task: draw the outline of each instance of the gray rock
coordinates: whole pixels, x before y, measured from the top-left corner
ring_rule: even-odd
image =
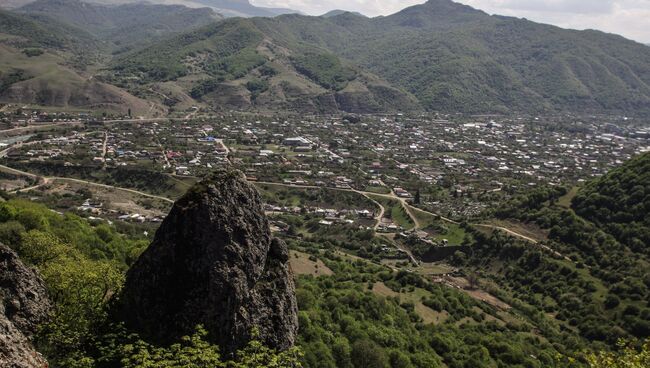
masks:
[[[248,343],[253,327],[259,328],[261,340],[269,346],[282,350],[291,347],[295,343],[298,327],[295,288],[291,271],[289,267],[287,246],[280,240],[272,238],[259,194],[239,171],[221,169],[190,189],[186,195],[177,201],[157,232],[153,241],[128,272],[125,286],[116,306],[121,319],[144,338],[159,343],[170,343],[182,336],[191,334],[199,323],[206,328],[212,341],[218,344],[227,356]]]
[[[0,367],[18,368],[47,367],[47,362],[33,347],[31,341],[39,325],[47,320],[52,307],[44,283],[37,273],[23,264],[14,251],[0,243]]]

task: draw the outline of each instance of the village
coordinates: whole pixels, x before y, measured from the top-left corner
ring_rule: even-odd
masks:
[[[268,196],[266,212],[273,214],[314,215],[320,217],[319,225],[350,224],[386,233],[397,233],[416,228],[413,216],[399,204],[407,203],[420,209],[457,222],[473,218],[519,191],[539,185],[574,186],[592,177],[599,176],[636,154],[650,149],[650,130],[626,118],[526,117],[459,117],[386,115],[356,116],[270,117],[235,113],[216,116],[191,115],[184,118],[144,120],[114,117],[101,118],[70,114],[50,114],[34,111],[1,115],[0,157],[4,166],[43,177],[68,178],[127,188],[141,187],[153,194],[172,199],[182,185],[169,185],[169,180],[188,185],[219,166],[231,165],[243,171],[249,180],[258,184],[277,184],[303,190],[330,189],[358,194],[368,200],[364,208],[330,208],[325,203],[315,206],[303,202],[279,203],[273,195]],[[114,220],[157,223],[163,217],[165,206],[159,205],[159,211],[146,213],[103,208],[86,197],[75,209],[95,215],[111,214]],[[3,188],[17,191],[34,185],[34,181],[7,181]],[[164,185],[150,185],[148,177],[157,177]],[[557,124],[559,119],[571,119],[571,124]]]

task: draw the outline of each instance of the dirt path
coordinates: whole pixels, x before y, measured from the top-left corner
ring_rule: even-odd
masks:
[[[61,177],[44,177],[27,172],[15,169],[0,164],[0,170],[2,170],[13,174],[26,176],[33,178],[41,178],[42,182],[37,185],[28,188],[24,188],[13,191],[15,193],[26,191],[40,187],[49,183],[52,181],[66,181],[78,183],[105,188],[128,192],[146,197],[157,199],[170,203],[175,203],[172,199],[143,192],[137,190],[92,182],[90,181],[73,178]]]

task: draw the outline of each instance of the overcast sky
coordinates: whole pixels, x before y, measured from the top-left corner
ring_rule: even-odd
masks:
[[[456,0],[492,14],[511,15],[545,23],[553,24],[566,28],[582,29],[591,28],[619,34],[631,39],[650,44],[650,0]],[[311,15],[319,15],[334,9],[340,9],[358,11],[369,16],[386,15],[396,12],[408,6],[424,2],[424,0],[250,0],[253,4],[261,6],[284,7],[295,9]]]

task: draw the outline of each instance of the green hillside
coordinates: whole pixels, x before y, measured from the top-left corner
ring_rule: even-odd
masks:
[[[650,153],[646,153],[635,158],[601,178],[586,185],[573,200],[573,207],[576,213],[593,222],[611,234],[619,241],[634,251],[644,253],[650,257],[650,193]]]
[[[195,9],[177,5],[170,6],[141,3],[136,3],[110,6],[83,2],[76,0],[38,0],[17,10],[20,13],[56,19],[84,30],[105,41],[111,42],[118,51],[136,44],[150,42],[155,39],[166,35],[183,32],[222,19],[222,17],[207,7]]]
[[[373,75],[363,71],[325,49],[284,37],[276,38],[276,34],[268,32],[267,24],[275,21],[267,18],[245,19],[230,19],[183,34],[120,57],[113,62],[112,69],[104,78],[123,87],[136,88],[142,85],[171,81],[186,89],[191,96],[218,109],[222,108],[312,111],[322,113],[345,111],[369,113],[383,111],[410,111],[419,109],[415,98]]]
[[[646,338],[650,335],[649,310],[647,301],[650,296],[650,278],[647,271],[650,266],[650,259],[647,246],[649,230],[647,205],[648,167],[650,155],[645,154],[630,161],[601,178],[587,183],[573,200],[572,210],[558,204],[567,191],[561,188],[540,189],[519,197],[495,212],[498,217],[532,224],[548,231],[548,239],[543,244],[549,248],[536,250],[514,245],[512,241],[496,238],[485,240],[473,260],[484,269],[489,265],[509,261],[509,266],[498,273],[502,283],[515,290],[532,304],[556,315],[558,319],[577,329],[583,337],[613,344],[619,338]]]
[[[27,105],[112,112],[124,114],[131,110],[134,114],[157,113],[161,111],[145,101],[136,97],[117,87],[104,83],[88,76],[84,71],[90,65],[99,62],[103,59],[102,42],[90,34],[76,27],[34,15],[23,15],[0,11],[0,98],[0,102]]]
[[[39,47],[55,49],[61,51],[71,51],[75,50],[79,55],[91,55],[97,53],[100,41],[88,33],[71,25],[51,19],[43,21],[42,17],[26,15],[22,15],[2,10],[0,10],[0,42],[14,46],[26,48],[31,47]]]
[[[16,26],[16,15],[4,12],[0,32],[18,35],[32,43],[71,49],[72,41],[83,54],[102,52],[115,54],[102,78],[148,99],[159,101],[161,95],[168,96],[163,102],[172,107],[181,102],[202,104],[220,109],[295,110],[325,113],[336,111],[366,112],[427,110],[447,112],[485,113],[552,113],[560,111],[636,115],[650,115],[650,48],[618,36],[595,31],[574,31],[515,18],[491,15],[448,0],[432,0],[386,17],[369,18],[348,12],[337,12],[329,16],[314,17],[292,14],[269,18],[232,18],[224,22],[215,22],[215,14],[209,9],[191,9],[180,6],[133,4],[117,6],[90,5],[74,0],[41,0],[22,8],[31,18],[19,17],[32,23],[25,29]],[[85,30],[76,34],[70,30],[79,28]]]
[[[403,88],[416,95],[423,105],[431,110],[477,112],[540,111],[568,110],[573,111],[602,111],[636,113],[650,111],[650,49],[633,41],[595,31],[572,31],[519,19],[490,15],[447,0],[433,0],[421,5],[411,7],[391,16],[367,19],[348,13],[329,18],[308,18],[291,15],[280,17],[282,23],[271,26],[304,42],[316,43]]]

